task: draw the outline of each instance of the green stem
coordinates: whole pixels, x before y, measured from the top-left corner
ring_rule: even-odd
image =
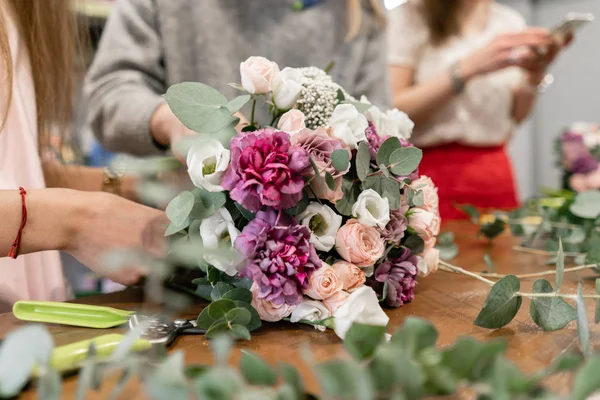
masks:
[[[252,107],[251,111],[250,124],[251,126],[255,126],[255,120],[254,122],[255,115],[255,111],[257,100],[255,99],[253,99]]]

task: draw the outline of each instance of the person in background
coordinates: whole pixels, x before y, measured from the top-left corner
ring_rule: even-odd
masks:
[[[411,0],[391,11],[389,18],[389,60],[393,89],[394,105],[408,114],[417,125],[411,141],[425,152],[419,172],[431,177],[439,189],[441,217],[447,219],[462,218],[466,215],[457,209],[457,205],[470,204],[483,209],[512,209],[518,206],[517,193],[511,162],[505,148],[519,123],[525,120],[532,110],[540,84],[546,75],[546,70],[565,43],[561,43],[545,29],[527,27],[523,17],[514,10],[491,0]]]
[[[109,193],[100,193],[102,189],[117,191],[119,186],[123,195],[135,196],[133,186],[119,185],[120,178],[97,169],[61,165],[53,158],[39,156],[50,154],[51,132],[65,132],[70,122],[73,66],[72,62],[77,50],[75,43],[77,33],[75,19],[71,12],[71,0],[0,0],[0,221],[0,255],[9,257],[0,258],[0,312],[8,311],[16,300],[65,300],[67,296],[58,250],[66,251],[90,268],[102,271],[98,257],[107,250],[118,248],[145,249],[147,243],[157,243],[151,235],[160,235],[155,224],[164,219],[164,213],[135,203]],[[143,269],[133,268],[108,274],[111,279],[124,283],[135,283],[143,273]]]
[[[297,67],[312,66],[324,68],[332,61],[336,63],[331,72],[334,79],[354,96],[366,95],[372,103],[382,106],[390,106],[389,87],[385,49],[385,12],[381,0],[251,0],[207,0],[188,2],[130,0],[118,1],[106,24],[96,57],[87,76],[86,90],[90,125],[95,135],[108,150],[143,156],[162,152],[180,138],[194,134],[182,125],[169,109],[162,96],[170,85],[186,81],[199,81],[219,90],[231,99],[239,94],[226,83],[239,81],[240,63],[251,56],[263,56],[283,66]]]

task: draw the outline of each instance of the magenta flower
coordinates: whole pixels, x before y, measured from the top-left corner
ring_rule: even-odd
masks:
[[[384,141],[388,139],[390,136],[383,137],[379,136],[373,123],[369,121],[368,126],[369,127],[365,130],[365,134],[368,142],[369,150],[371,156],[371,160],[375,161],[378,152],[380,148]]]
[[[367,280],[367,285],[371,286],[381,298],[386,281],[388,281],[385,303],[391,307],[398,308],[414,299],[414,294],[413,289],[416,284],[416,278],[418,274],[418,270],[417,266],[418,262],[417,257],[413,255],[408,249],[404,249],[399,257],[394,259],[390,259],[379,265],[376,269],[373,276]]]
[[[270,129],[265,129],[253,132],[242,133],[230,141],[231,163],[222,181],[222,185],[225,190],[230,190],[230,197],[250,211],[255,212],[259,211],[263,206],[272,207],[278,210],[283,210],[295,207],[303,196],[302,191],[305,185],[302,174],[310,164],[308,155],[304,149],[292,146],[287,133]]]
[[[405,218],[406,208],[402,207],[398,210],[390,210],[390,220],[387,224],[384,229],[380,231],[382,239],[388,242],[399,244],[402,239],[403,238],[408,227],[408,221],[406,217]]]
[[[302,290],[308,289],[310,274],[322,265],[314,247],[310,242],[310,232],[308,228],[298,224],[294,218],[282,212],[278,213],[272,210],[258,212],[255,219],[248,224],[235,242],[236,249],[242,253],[247,260],[244,275],[251,277],[258,287],[258,298],[267,300],[276,305],[286,304],[291,305],[296,305],[303,301]]]

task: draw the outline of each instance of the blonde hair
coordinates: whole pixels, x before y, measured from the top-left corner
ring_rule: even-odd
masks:
[[[79,52],[76,16],[71,8],[73,0],[7,0],[10,10],[0,8],[0,61],[7,72],[3,77],[8,81],[0,86],[4,90],[8,87],[8,93],[2,93],[8,98],[6,115],[0,117],[0,129],[5,122],[11,102],[13,71],[7,28],[7,17],[4,13],[12,11],[21,37],[28,50],[35,89],[37,112],[38,133],[40,150],[49,145],[49,133],[58,129],[63,133],[69,125],[73,108],[72,99],[74,92],[74,58]]]
[[[362,0],[347,0],[348,18],[348,30],[346,40],[350,41],[356,37],[360,32],[363,20],[363,9]],[[386,25],[386,12],[380,0],[369,0],[369,5],[373,13],[377,23],[381,29],[384,29]]]

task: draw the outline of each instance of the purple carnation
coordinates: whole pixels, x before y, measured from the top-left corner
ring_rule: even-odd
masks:
[[[235,247],[243,254],[247,261],[244,274],[252,278],[258,288],[258,298],[267,300],[277,305],[285,304],[292,305],[298,304],[303,301],[302,290],[308,287],[310,274],[322,265],[314,247],[310,242],[310,232],[308,228],[298,224],[294,218],[286,214],[270,210],[258,212],[255,219],[248,224],[235,242]]]
[[[390,210],[390,220],[386,225],[385,229],[381,230],[381,236],[383,240],[394,243],[399,244],[402,239],[403,238],[408,227],[408,221],[405,215],[406,210],[401,209],[397,210]]]
[[[587,174],[594,171],[598,169],[599,165],[598,161],[590,154],[587,154],[578,158],[572,163],[571,168],[571,173],[582,174]]]
[[[230,197],[250,211],[255,212],[265,206],[283,210],[295,207],[303,196],[302,191],[305,185],[302,173],[310,164],[308,155],[304,149],[290,145],[290,134],[272,129],[265,129],[253,132],[243,133],[230,141],[231,163],[222,181],[222,185],[225,190],[230,190]]]
[[[381,297],[387,279],[388,283],[387,286],[386,305],[396,308],[415,299],[413,289],[416,284],[416,278],[418,274],[418,270],[417,266],[418,262],[417,257],[413,255],[408,249],[403,249],[399,257],[394,259],[390,259],[379,265],[376,269],[373,276],[367,280],[367,285],[371,286]]]
[[[380,148],[384,141],[388,139],[391,136],[384,137],[380,137],[377,132],[374,124],[369,121],[368,123],[368,127],[365,132],[369,147],[369,151],[371,156],[371,160],[376,161],[376,156]]]

